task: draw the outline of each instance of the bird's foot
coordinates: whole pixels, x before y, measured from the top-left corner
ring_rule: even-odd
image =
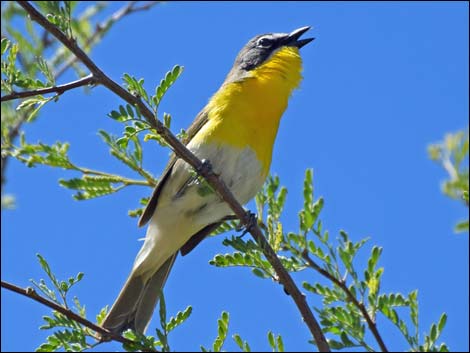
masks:
[[[211,162],[207,159],[202,159],[201,162],[202,162],[200,166],[196,170],[199,175],[201,175],[213,173],[213,168]]]
[[[241,231],[244,230],[242,234],[237,237],[241,238],[251,230],[257,223],[257,219],[256,214],[248,210],[245,214],[244,220],[239,223],[236,229],[237,231]]]

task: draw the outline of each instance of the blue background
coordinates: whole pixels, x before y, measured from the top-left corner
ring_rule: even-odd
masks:
[[[419,289],[420,333],[429,332],[430,325],[446,311],[449,321],[441,339],[454,351],[469,351],[468,234],[454,235],[452,226],[467,213],[463,205],[442,195],[439,185],[446,172],[427,157],[426,145],[442,139],[444,134],[468,126],[468,6],[467,2],[365,3],[163,3],[150,11],[129,16],[116,25],[91,55],[98,65],[118,82],[124,72],[146,79],[146,86],[151,92],[167,71],[176,63],[185,66],[185,72],[165,97],[160,110],[173,114],[173,132],[187,126],[223,81],[239,49],[254,35],[267,32],[286,32],[310,24],[316,41],[302,49],[305,78],[300,89],[296,91],[283,118],[275,147],[271,171],[279,175],[289,191],[284,218],[284,230],[297,230],[297,213],[302,204],[302,184],[305,168],[314,168],[315,194],[327,200],[321,219],[334,237],[344,228],[355,241],[370,235],[372,243],[385,247],[379,264],[385,268],[382,291],[407,293]],[[136,228],[136,220],[128,217],[126,211],[137,207],[139,198],[149,195],[150,189],[132,186],[114,195],[84,202],[73,201],[70,191],[58,186],[57,180],[78,175],[45,167],[30,169],[12,160],[9,166],[5,191],[16,195],[17,210],[2,212],[2,279],[27,287],[29,278],[44,278],[34,254],[43,254],[60,279],[84,271],[86,276],[73,293],[86,305],[88,316],[93,319],[102,307],[113,302],[127,276],[145,230]],[[268,329],[283,336],[286,350],[311,350],[310,337],[292,301],[278,284],[252,276],[247,269],[218,269],[207,264],[214,254],[227,251],[220,236],[207,240],[187,257],[178,259],[166,287],[168,316],[192,304],[193,316],[170,335],[170,348],[178,351],[199,349],[200,343],[208,347],[216,335],[217,319],[224,309],[231,314],[229,334],[238,333],[256,350],[269,350],[266,335]],[[57,104],[49,104],[43,109],[39,120],[25,129],[29,142],[71,141],[70,158],[78,165],[136,177],[110,156],[97,134],[99,128],[119,134],[123,127],[105,116],[122,101],[100,86],[85,96],[81,90],[65,93]],[[44,341],[47,332],[38,331],[42,316],[50,313],[46,307],[2,289],[1,351],[32,350]],[[147,169],[159,176],[170,152],[150,142],[145,145],[144,163]],[[395,327],[380,319],[378,324],[390,349],[399,350],[408,348]],[[296,277],[314,282],[319,278],[313,271]],[[108,344],[99,350],[120,350],[119,344]],[[311,305],[322,305],[317,297],[308,297]],[[365,262],[369,250],[360,253],[360,264]],[[229,337],[226,350],[237,348]],[[112,4],[109,13],[122,5]],[[61,82],[75,78],[71,74]]]

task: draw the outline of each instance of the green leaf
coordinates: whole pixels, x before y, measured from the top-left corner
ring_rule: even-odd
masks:
[[[117,111],[113,110],[108,114],[109,117],[117,121],[121,121],[122,122],[126,120],[127,120],[127,115],[121,115],[121,113]]]
[[[126,111],[128,116],[132,118],[136,117],[135,116],[134,111],[131,105],[130,104],[126,104]]]
[[[410,313],[411,319],[413,323],[416,328],[418,327],[418,305],[417,298],[418,292],[419,291],[415,290],[408,295],[408,300],[410,304]]]
[[[76,277],[76,282],[77,282],[81,281],[84,276],[84,273],[80,272],[79,272]]]
[[[157,336],[160,341],[160,342],[162,346],[162,351],[165,352],[169,351],[168,342],[166,334],[159,329],[157,327],[156,332]]]
[[[438,338],[437,336],[437,328],[435,324],[433,324],[431,325],[430,338],[433,344],[437,339]]]
[[[242,340],[240,336],[238,334],[234,334],[232,337],[236,343],[240,348],[242,351],[246,352],[250,352],[251,350],[249,345],[248,342]]]
[[[305,172],[304,185],[303,191],[304,201],[304,209],[308,209],[313,202],[313,170],[308,168]]]
[[[166,331],[166,306],[165,299],[163,293],[163,291],[160,291],[159,298],[160,296],[159,303],[160,301],[159,311],[160,321],[162,328],[164,328]]]
[[[11,42],[5,37],[1,39],[1,55],[4,55],[8,49],[10,45]]]
[[[464,220],[466,221],[461,221],[455,226],[454,231],[457,233],[468,232],[469,230],[469,220]]]
[[[39,254],[36,254],[37,257],[39,261],[40,265],[42,268],[50,278],[51,274],[52,276],[51,270],[49,265],[43,256]]]
[[[115,141],[116,145],[123,149],[127,148],[129,140],[129,138],[127,137],[121,137]]]
[[[271,331],[268,331],[268,336],[267,334],[269,344],[271,347],[274,353],[276,351],[276,347],[274,335]]]
[[[54,274],[53,274],[49,265],[43,256],[39,254],[36,254],[37,257],[40,264],[40,265],[51,281],[54,286],[59,290],[60,289],[60,285],[59,282]]]
[[[40,72],[45,76],[46,80],[46,85],[49,86],[54,86],[55,84],[55,77],[50,67],[49,66],[48,62],[41,57],[39,57],[38,56],[36,65]]]
[[[341,237],[343,242],[347,242],[349,241],[349,237],[347,233],[343,230],[340,230],[339,233]]]
[[[267,274],[262,270],[258,268],[253,268],[252,271],[252,273],[258,277],[262,278],[263,279],[267,279],[272,277]]]
[[[151,98],[154,105],[157,110],[160,103],[163,97],[168,90],[175,82],[182,72],[184,67],[177,65],[175,65],[171,71],[167,72],[164,79],[161,80],[159,85],[155,88],[155,95]]]
[[[97,176],[85,175],[80,178],[74,178],[67,180],[59,180],[59,184],[64,187],[70,189],[79,191],[73,196],[77,200],[86,200],[111,194],[120,190],[123,186],[114,187],[113,184],[118,183],[122,183],[123,179],[118,176]]]
[[[354,343],[351,341],[346,333],[346,332],[342,331],[340,335],[341,340],[345,347],[349,347],[354,346]]]
[[[101,325],[106,316],[108,312],[108,307],[106,304],[106,306],[102,308],[98,314],[96,316],[96,321],[98,325]]]
[[[229,314],[226,312],[222,312],[220,319],[218,321],[218,334],[212,345],[212,349],[214,352],[218,352],[221,350],[224,343],[226,339],[228,331],[229,318]]]
[[[277,342],[278,352],[282,352],[286,351],[284,349],[284,345],[283,340],[281,336],[282,335],[278,335],[276,339]]]
[[[126,134],[134,134],[136,132],[136,128],[133,126],[126,126],[124,130]]]
[[[443,330],[445,326],[447,321],[447,317],[446,313],[443,313],[440,318],[438,324],[437,329],[438,327],[437,334],[439,336]]]
[[[163,113],[163,122],[165,127],[170,128],[171,126],[171,115],[167,113]]]
[[[328,345],[329,345],[331,349],[339,350],[345,348],[344,344],[340,342],[333,339],[327,339]]]
[[[133,155],[135,163],[141,166],[142,164],[143,152],[142,147],[140,143],[140,141],[137,136],[133,136],[131,139],[134,145],[134,151]]]
[[[378,261],[379,257],[382,252],[382,248],[380,247],[374,246],[372,249],[372,253],[370,259],[369,257],[368,265],[368,269],[371,274],[373,272]]]
[[[442,343],[438,349],[439,352],[448,352],[450,351],[446,344],[444,343]]]
[[[38,95],[31,98],[26,99],[22,101],[21,102],[17,107],[16,110],[19,111],[28,108],[36,106],[36,104],[38,104],[42,103],[45,99],[42,95]]]
[[[149,103],[148,95],[143,86],[144,82],[144,79],[140,79],[138,80],[134,77],[133,77],[126,73],[124,73],[123,78],[124,81],[127,85],[127,89],[134,95],[143,99],[148,103]]]
[[[233,335],[232,336],[232,337],[235,342],[239,347],[241,349],[243,349],[243,342],[240,336],[241,335],[235,334]]]
[[[188,319],[192,312],[192,307],[188,306],[183,312],[179,311],[176,315],[175,317],[171,317],[169,321],[166,325],[166,329],[168,333]]]
[[[54,99],[54,96],[44,99],[40,102],[39,101],[37,105],[30,113],[29,111],[28,117],[26,121],[28,122],[32,122],[36,117],[41,108],[47,103]]]

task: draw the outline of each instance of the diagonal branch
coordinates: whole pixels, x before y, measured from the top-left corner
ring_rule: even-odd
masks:
[[[363,303],[358,301],[356,297],[349,289],[344,281],[338,279],[322,268],[309,256],[307,250],[304,250],[301,255],[304,260],[306,261],[308,266],[316,271],[341,288],[348,298],[360,311],[362,315],[366,321],[369,328],[380,347],[382,352],[389,352],[378,330],[375,322],[369,314],[366,307]]]
[[[103,72],[73,40],[69,38],[50,22],[27,1],[17,1],[25,9],[33,20],[46,29],[69,49],[90,71],[98,82],[132,105],[138,108],[142,115],[156,132],[161,135],[172,148],[176,155],[194,168],[209,184],[217,193],[221,199],[227,203],[243,225],[247,228],[260,247],[276,273],[279,281],[294,300],[320,351],[330,351],[329,346],[317,321],[304,296],[300,291],[257,225],[252,219],[251,214],[242,207],[225,184],[218,177],[207,163],[203,163],[191,152],[158,120],[141,99],[133,95],[111,79]]]
[[[26,288],[22,288],[10,283],[1,280],[1,287],[14,292],[25,296],[49,307],[59,312],[69,318],[89,328],[107,338],[116,341],[127,344],[136,344],[133,341],[123,337],[93,323],[70,310],[51,301],[39,295],[34,289],[30,287]]]
[[[95,79],[91,74],[87,76],[75,81],[61,85],[28,91],[18,92],[14,92],[10,94],[1,97],[1,102],[22,98],[50,93],[56,93],[60,95],[69,90],[83,86],[96,84]]]

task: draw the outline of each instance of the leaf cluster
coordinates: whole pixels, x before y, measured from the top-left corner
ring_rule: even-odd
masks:
[[[42,352],[48,352],[55,351],[62,349],[69,352],[82,351],[91,348],[92,344],[87,342],[87,338],[96,338],[90,330],[74,320],[57,311],[53,311],[51,316],[43,316],[44,324],[39,328],[42,330],[52,330],[53,332],[47,337],[45,342],[38,347],[35,351]],[[48,299],[73,311],[83,318],[86,318],[86,312],[85,307],[81,305],[77,297],[73,298],[74,306],[70,308],[68,302],[69,290],[84,278],[84,274],[80,272],[75,276],[70,277],[66,280],[59,280],[53,272],[50,266],[44,257],[38,254],[37,256],[41,267],[47,276],[48,281],[41,279],[37,281],[30,279],[31,283]]]
[[[2,31],[1,50],[1,85],[2,97],[19,92],[32,91],[56,85],[56,81],[65,73],[72,70],[80,77],[85,75],[83,68],[70,51],[51,38],[50,34],[39,26],[35,26],[22,8],[15,1],[6,1],[1,3],[1,27]],[[71,1],[37,1],[36,5],[48,18],[76,41],[87,52],[102,39],[103,31],[95,32],[97,18],[101,15],[107,6],[106,2],[101,2],[80,6],[83,10],[78,13],[77,2]],[[17,100],[2,101],[1,110],[2,183],[6,182],[4,170],[11,152],[14,147],[14,143],[24,124],[32,122],[37,118],[40,111],[47,103],[58,100],[59,94],[53,94],[48,96],[42,95]],[[14,197],[10,195],[2,195],[2,206],[14,207]],[[115,21],[111,18],[106,21],[109,28]]]
[[[185,322],[190,316],[192,312],[192,307],[188,306],[185,310],[177,312],[178,313],[167,321],[167,316],[165,299],[162,293],[161,293],[159,301],[159,308],[160,328],[156,328],[156,337],[150,335],[146,336],[135,332],[131,330],[128,330],[123,334],[125,338],[129,339],[135,342],[134,344],[124,344],[123,347],[126,351],[154,351],[171,352],[168,337],[171,331]]]
[[[448,174],[448,179],[442,182],[442,192],[449,197],[461,200],[468,208],[469,202],[469,130],[462,130],[455,133],[450,133],[446,134],[443,141],[429,145],[428,152],[430,159],[442,165]],[[469,232],[469,219],[459,221],[455,227],[455,232]]]
[[[429,333],[420,338],[419,329],[417,291],[412,292],[405,296],[400,293],[383,293],[380,288],[384,269],[378,265],[383,248],[376,246],[372,247],[365,266],[360,270],[357,264],[357,256],[369,239],[353,241],[345,231],[340,231],[336,244],[331,240],[328,230],[324,229],[320,217],[324,202],[322,198],[314,199],[313,171],[307,170],[305,175],[303,193],[304,204],[299,213],[299,226],[296,232],[284,232],[280,219],[288,190],[280,186],[279,178],[275,177],[269,179],[260,193],[256,196],[258,215],[266,214],[265,221],[258,220],[267,238],[288,271],[292,272],[315,271],[311,281],[304,281],[302,285],[306,291],[321,298],[322,306],[315,308],[320,318],[323,329],[331,337],[327,340],[332,349],[348,349],[362,347],[369,351],[375,351],[380,338],[379,324],[386,319],[396,326],[399,332],[412,350],[427,351],[448,351],[445,344],[438,345],[437,341],[445,325],[447,315],[443,314],[437,324],[433,324]],[[270,278],[276,280],[273,270],[261,251],[254,242],[235,236],[224,240],[223,245],[233,249],[233,253],[217,254],[209,263],[219,267],[239,266],[252,268],[252,272],[262,278]],[[404,317],[404,309],[408,310],[408,317]],[[323,279],[319,280],[319,273]]]

